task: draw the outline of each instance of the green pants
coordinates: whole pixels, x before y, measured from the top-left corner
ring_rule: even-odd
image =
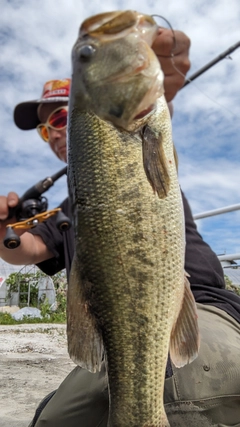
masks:
[[[200,350],[198,358],[188,366],[178,369],[173,366],[173,376],[165,380],[165,393],[164,397],[165,407],[171,427],[176,426],[182,427],[229,426],[240,427],[240,325],[230,316],[220,309],[210,306],[198,304],[198,311],[201,340]],[[94,374],[77,367],[69,374],[42,412],[35,427],[107,427],[108,413],[108,395],[106,374],[104,364],[101,372]]]

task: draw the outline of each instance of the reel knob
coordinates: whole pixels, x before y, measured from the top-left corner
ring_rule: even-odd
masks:
[[[21,241],[19,236],[13,231],[12,227],[8,226],[6,231],[6,235],[3,241],[5,247],[9,249],[14,249],[18,247],[20,245]]]
[[[61,210],[59,211],[58,211],[56,219],[56,225],[59,230],[63,232],[67,231],[72,226],[71,221]]]

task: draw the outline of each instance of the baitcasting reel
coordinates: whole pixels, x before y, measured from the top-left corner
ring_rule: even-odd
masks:
[[[71,220],[62,212],[60,208],[56,208],[52,210],[47,211],[48,206],[48,202],[46,198],[41,196],[41,194],[48,190],[54,183],[58,179],[62,176],[67,173],[67,166],[54,175],[46,178],[27,190],[19,200],[18,206],[9,209],[9,213],[8,220],[15,216],[19,222],[7,225],[6,235],[3,242],[8,249],[15,249],[20,245],[21,241],[19,236],[14,231],[14,229],[29,229],[34,227],[39,223],[45,221],[52,216],[56,214],[56,224],[59,230],[63,232],[67,231],[71,226]]]

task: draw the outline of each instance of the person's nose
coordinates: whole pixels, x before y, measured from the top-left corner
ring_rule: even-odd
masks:
[[[55,140],[60,138],[61,137],[61,133],[60,130],[49,128],[48,129],[49,135],[49,139],[51,140]]]

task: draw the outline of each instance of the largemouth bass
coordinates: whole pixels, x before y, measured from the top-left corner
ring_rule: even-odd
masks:
[[[73,70],[70,100],[68,135],[69,193],[73,211],[73,222],[75,234],[75,255],[72,266],[68,295],[68,347],[71,358],[81,366],[93,372],[100,369],[104,357],[107,364],[110,404],[108,425],[112,427],[156,427],[169,425],[164,409],[163,398],[166,365],[169,351],[172,362],[178,367],[190,362],[197,356],[199,346],[196,307],[184,270],[185,243],[183,210],[174,157],[169,111],[163,94],[163,76],[158,60],[150,47],[157,34],[157,25],[151,17],[131,11],[107,13],[95,16],[83,22],[72,54]]]

